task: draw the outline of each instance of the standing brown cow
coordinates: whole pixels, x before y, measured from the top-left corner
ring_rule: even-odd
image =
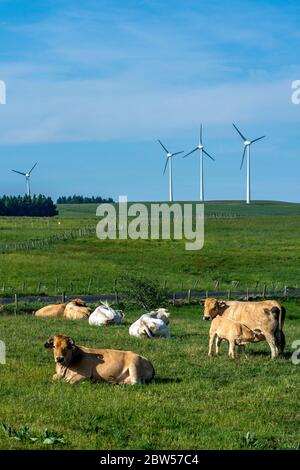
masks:
[[[264,339],[268,342],[271,352],[271,358],[278,357],[278,354],[283,352],[285,345],[285,337],[282,330],[285,318],[285,309],[276,300],[268,300],[256,302],[226,301],[213,298],[209,298],[201,302],[204,306],[204,320],[212,320],[218,316],[221,319],[232,320],[239,323],[254,332],[260,332],[260,340]],[[211,350],[215,335],[213,326],[212,324],[210,339],[210,352]]]

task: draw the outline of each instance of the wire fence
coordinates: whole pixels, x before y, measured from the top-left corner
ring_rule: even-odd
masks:
[[[62,242],[69,240],[74,240],[80,238],[82,238],[96,234],[96,230],[95,226],[87,226],[76,230],[72,230],[65,232],[61,234],[56,234],[49,237],[34,240],[27,240],[18,242],[14,242],[8,243],[4,245],[0,245],[0,254],[16,252],[21,251],[28,251],[38,249],[46,248],[54,244]]]

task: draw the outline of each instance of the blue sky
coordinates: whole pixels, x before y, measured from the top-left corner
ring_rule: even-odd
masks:
[[[291,82],[300,78],[299,50],[300,36],[300,5],[298,1],[277,1],[125,0],[62,0],[36,1],[0,0],[0,79],[7,83],[7,105],[0,105],[0,193],[19,194],[26,188],[21,176],[11,173],[10,168],[26,170],[38,161],[32,181],[33,191],[53,196],[74,194],[113,196],[127,195],[130,200],[162,200],[168,197],[168,176],[163,176],[164,156],[155,139],[159,138],[172,150],[190,150],[196,145],[199,122],[203,122],[205,143],[208,151],[216,158],[216,162],[205,161],[206,199],[243,199],[245,195],[245,172],[239,170],[243,143],[232,127],[234,121],[250,139],[264,134],[268,137],[252,147],[253,198],[283,200],[300,202],[300,107],[291,103]],[[198,198],[198,159],[194,156],[174,161],[174,195],[176,199],[189,200]]]

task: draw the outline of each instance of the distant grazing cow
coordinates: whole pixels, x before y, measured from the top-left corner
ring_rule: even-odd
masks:
[[[130,326],[129,331],[129,335],[137,337],[144,337],[148,338],[163,337],[169,338],[170,334],[168,324],[170,315],[168,311],[164,309],[158,309],[147,314],[142,315],[139,319]]]
[[[226,333],[226,335],[231,337],[237,335],[254,335],[251,340],[256,341],[267,340],[271,351],[271,358],[277,357],[279,352],[283,352],[285,344],[285,338],[282,330],[285,318],[285,309],[276,300],[269,300],[257,302],[224,301],[213,298],[209,298],[201,302],[204,306],[204,320],[213,320],[210,335],[209,354],[211,354],[213,342],[217,329],[224,319],[232,321],[232,327],[234,328],[234,333]],[[223,333],[231,328],[227,322],[222,331]],[[238,328],[233,321],[239,323],[241,328],[238,333]],[[218,316],[217,322],[214,327],[214,319]]]
[[[49,350],[53,350],[56,366],[56,373],[53,377],[53,380],[62,379],[71,384],[74,384],[84,380],[103,381],[113,384],[128,384],[132,385],[137,384],[148,383],[154,378],[155,372],[153,366],[147,359],[132,352],[106,349],[93,349],[77,346],[72,338],[62,335],[56,335],[48,339],[44,346]]]
[[[122,321],[124,315],[123,312],[117,311],[113,309],[109,306],[107,302],[106,302],[104,303],[103,303],[95,309],[93,313],[89,316],[89,324],[92,325],[98,326],[114,324],[120,324]]]

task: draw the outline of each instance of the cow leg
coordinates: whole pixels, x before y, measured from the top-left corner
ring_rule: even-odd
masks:
[[[220,355],[220,346],[222,341],[222,337],[221,339],[218,335],[216,338],[216,344],[215,342],[216,350],[216,355]]]
[[[235,346],[235,342],[234,340],[230,340],[229,343],[229,354],[228,352],[229,357],[235,358],[233,357],[235,357],[234,350]]]
[[[138,373],[137,368],[135,364],[134,364],[129,367],[129,380],[130,381],[126,382],[132,385],[142,384],[140,383],[142,383],[141,379],[138,375]]]
[[[245,346],[241,344],[238,345],[238,351],[237,349],[238,354],[245,354]]]
[[[271,357],[272,359],[277,357],[278,355],[278,348],[276,344],[276,340],[274,335],[265,335],[266,340],[270,348],[271,352]]]
[[[279,353],[279,354],[283,354],[285,347],[286,342],[285,340],[285,336],[282,330],[278,330],[276,334],[276,346],[278,347]]]
[[[210,336],[209,345],[209,349],[208,356],[212,356],[213,343],[214,341],[215,334],[211,334]]]
[[[83,381],[87,379],[87,377],[80,374],[75,374],[71,376],[66,378],[66,381],[70,384],[78,384],[78,383]]]

